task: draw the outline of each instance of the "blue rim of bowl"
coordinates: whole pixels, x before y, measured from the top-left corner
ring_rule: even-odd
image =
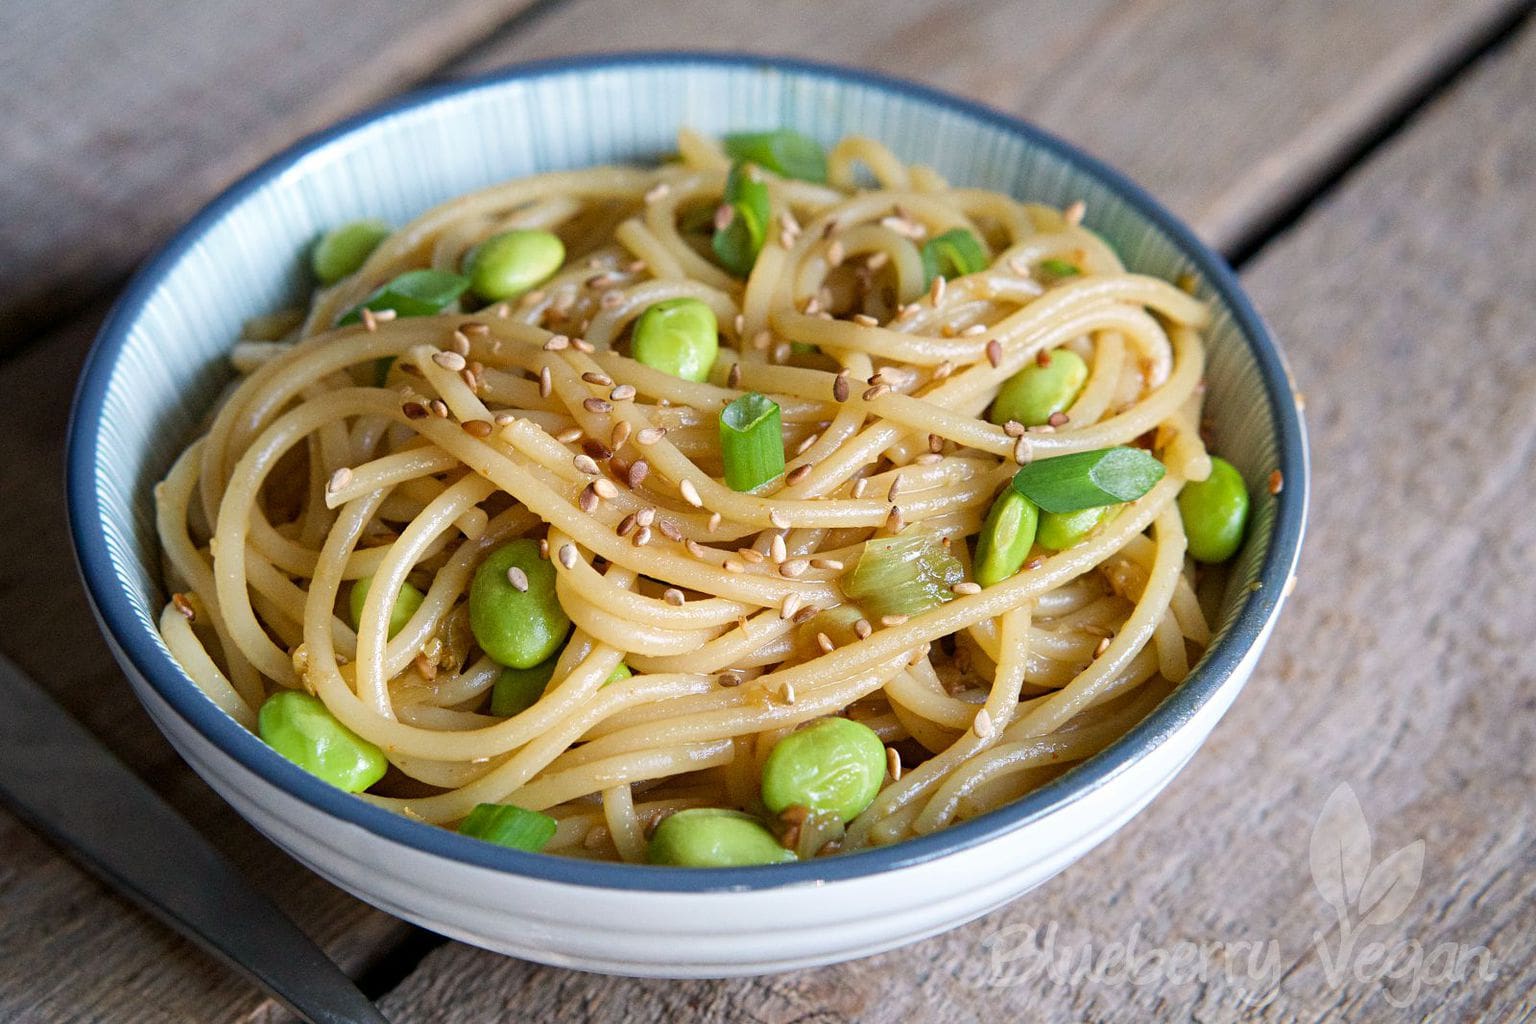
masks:
[[[307,137],[261,165],[210,202],[137,273],[106,319],[82,372],[71,414],[66,469],[70,526],[78,564],[95,613],[131,663],[179,717],[256,777],[338,820],[427,854],[482,868],[563,884],[637,891],[709,893],[764,889],[847,880],[921,864],[984,843],[1056,811],[1107,783],[1170,737],[1228,682],[1240,662],[1275,616],[1299,554],[1309,486],[1306,437],[1283,356],[1225,261],[1140,187],[1095,158],[1038,128],[981,104],[884,74],[793,58],[730,52],[655,51],[561,58],[528,63],[464,80],[412,91]],[[281,757],[210,702],[146,630],[117,577],[99,522],[102,512],[96,489],[95,457],[108,381],[132,327],[164,277],[206,230],[251,195],[303,159],[376,121],[447,98],[521,80],[617,68],[687,65],[786,72],[868,87],[903,96],[1010,132],[1106,184],[1175,243],[1228,308],[1254,353],[1269,401],[1285,485],[1278,497],[1270,544],[1258,581],[1228,632],[1177,690],[1127,735],[1060,778],[1004,807],[930,835],[850,854],[791,864],[734,868],[680,869],[582,860],[497,847],[395,814],[332,787]]]

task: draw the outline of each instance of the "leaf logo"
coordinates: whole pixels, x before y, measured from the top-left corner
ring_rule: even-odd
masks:
[[[1328,798],[1312,832],[1310,847],[1310,865],[1316,887],[1325,900],[1333,907],[1347,936],[1362,926],[1389,924],[1404,912],[1421,883],[1425,847],[1422,839],[1402,847],[1373,866],[1371,833],[1361,806],[1350,784],[1341,783]]]

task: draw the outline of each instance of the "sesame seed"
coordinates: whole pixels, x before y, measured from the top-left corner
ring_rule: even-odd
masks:
[[[809,435],[805,438],[797,445],[795,453],[798,456],[803,454],[819,440],[821,435],[814,433]]]
[[[1035,362],[1039,367],[1046,368],[1050,366],[1052,361],[1052,355],[1049,349],[1042,348],[1036,355]]]
[[[716,678],[720,686],[727,688],[732,688],[740,686],[743,680],[739,673],[727,671]]]
[[[543,345],[544,351],[562,351],[569,347],[570,341],[569,337],[565,335],[557,334],[551,336]]]
[[[517,592],[527,592],[529,588],[529,581],[525,570],[515,565],[508,568],[506,575],[509,583]]]
[[[573,462],[574,467],[580,472],[584,474],[596,476],[600,471],[596,461],[584,453],[574,455]]]
[[[353,473],[351,469],[346,467],[341,467],[333,472],[327,483],[326,489],[328,493],[334,493],[346,487],[352,479]]]
[[[937,275],[934,279],[929,291],[930,304],[936,307],[942,303],[946,293],[947,285],[944,275]]]
[[[716,532],[721,524],[722,519],[720,513],[716,512],[712,512],[707,521],[706,528],[707,532],[712,534]]]
[[[848,399],[850,390],[849,383],[849,373],[848,369],[843,369],[836,376],[833,383],[833,397],[839,403],[844,402]]]
[[[508,412],[496,413],[493,419],[493,423],[500,427],[504,427],[516,422],[517,418],[515,414]]]
[[[883,626],[892,627],[905,624],[908,620],[910,616],[899,614],[889,614],[881,617],[880,621]]]
[[[919,455],[913,459],[913,464],[921,466],[927,466],[937,464],[943,460],[943,456],[939,454],[931,452],[927,452]]]
[[[739,387],[741,376],[741,364],[738,362],[732,364],[726,379],[726,387],[733,389]]]
[[[788,529],[790,525],[788,518],[778,509],[770,509],[768,518],[771,524],[775,527],[782,530]]]
[[[978,583],[971,581],[962,581],[955,584],[951,587],[952,592],[957,595],[966,596],[980,593],[982,589]]]
[[[680,542],[683,538],[682,532],[673,520],[664,518],[657,521],[657,527],[664,536],[675,542]]]
[[[787,485],[792,486],[796,485],[807,477],[812,472],[812,467],[808,464],[803,464],[789,471],[786,475],[785,481]]]
[[[181,615],[189,622],[196,622],[196,609],[185,594],[178,592],[172,594],[172,603],[177,611]]]
[[[594,438],[587,438],[582,443],[583,451],[597,461],[604,461],[612,458],[614,453],[610,448]]]
[[[578,507],[585,513],[590,513],[598,507],[599,499],[592,484],[588,484],[579,493],[577,500]]]
[[[1030,571],[1040,568],[1045,562],[1044,556],[1036,556],[1025,563],[1023,569]]]
[[[778,566],[779,573],[786,578],[796,578],[804,574],[810,567],[810,563],[804,559],[792,559],[784,562]]]
[[[573,426],[564,429],[555,435],[555,439],[563,444],[569,444],[574,442],[582,437],[582,431],[580,427]]]
[[[630,465],[626,474],[626,482],[631,489],[638,489],[648,474],[649,468],[648,463],[642,459],[637,459]]]
[[[434,399],[430,404],[430,409],[433,416],[443,419],[447,419],[449,415],[449,410],[445,402],[440,399]]]
[[[585,354],[591,354],[596,351],[595,346],[581,338],[571,338],[571,344],[576,350]],[[607,305],[609,297],[605,297],[604,304]]]
[[[818,632],[816,636],[816,641],[821,650],[826,654],[830,654],[835,650],[835,646],[829,636],[824,632]]]
[[[634,399],[637,392],[635,386],[628,384],[622,384],[613,388],[608,397],[615,402],[629,401]]]
[[[862,393],[862,399],[867,402],[877,399],[891,391],[889,385],[883,383],[879,383],[867,389]]]
[[[685,547],[692,556],[701,559],[707,558],[707,549],[701,543],[691,539],[685,540]]]
[[[664,182],[659,182],[644,193],[644,201],[648,204],[652,204],[657,202],[666,197],[670,191],[670,187],[668,183]]]
[[[652,528],[648,526],[641,526],[635,533],[632,543],[637,547],[644,546],[649,543],[653,535]]]
[[[817,296],[812,296],[806,300],[802,311],[807,315],[813,316],[821,311],[821,304]]]
[[[674,587],[668,587],[663,594],[663,599],[667,604],[675,606],[681,606],[685,601],[685,596],[682,591]]]
[[[1105,636],[1100,639],[1097,644],[1094,651],[1095,657],[1101,656],[1107,651],[1111,644],[1111,637]]]
[[[984,740],[989,738],[993,735],[994,729],[990,714],[983,708],[976,713],[972,723],[972,728],[977,737]]]
[[[1032,442],[1026,436],[1020,436],[1016,441],[1012,452],[1012,456],[1015,463],[1022,466],[1028,464],[1032,461]]]
[[[558,552],[558,559],[562,566],[567,569],[573,568],[577,560],[577,552],[574,546],[570,543],[566,543],[561,546]]]
[[[893,506],[888,514],[885,523],[885,528],[892,534],[899,533],[905,528],[906,524],[899,506]]]
[[[549,556],[549,544],[547,538],[540,538],[538,542],[538,552],[541,560],[548,560]]]
[[[856,635],[859,639],[866,639],[873,633],[873,626],[866,618],[859,618],[854,624],[853,628]]]
[[[494,430],[494,424],[488,420],[476,419],[465,421],[461,424],[463,430],[474,437],[483,439],[490,436]]]
[[[679,484],[679,488],[681,495],[686,502],[695,508],[703,506],[703,502],[695,485],[690,479],[685,478]]]
[[[815,568],[832,571],[841,571],[844,567],[844,563],[840,560],[817,557],[810,560],[811,566]]]
[[[602,387],[613,387],[614,381],[607,375],[601,372],[589,371],[581,374],[581,379],[587,383]]]
[[[744,333],[745,327],[745,317],[743,313],[737,312],[733,318],[733,325],[734,333],[739,337]]]
[[[1279,495],[1283,489],[1284,483],[1284,478],[1282,473],[1278,468],[1269,475],[1268,482],[1268,490],[1271,495]]]
[[[611,412],[612,408],[611,403],[605,400],[596,398],[588,398],[583,401],[583,408],[587,411],[596,414],[602,414]]]
[[[756,333],[752,339],[751,343],[754,349],[761,351],[766,351],[771,345],[773,338],[771,331],[767,329],[763,329]]]
[[[987,360],[991,366],[995,368],[1000,365],[1002,358],[1002,347],[1000,342],[995,338],[989,340],[986,344],[985,349],[985,353]]]
[[[802,599],[798,593],[792,593],[785,596],[781,606],[780,615],[780,619],[792,619],[801,608]]]
[[[774,535],[770,542],[770,555],[773,561],[777,563],[783,563],[788,557],[787,546],[782,535]]]
[[[826,253],[826,259],[829,267],[837,267],[844,261],[846,254],[845,248],[841,241],[835,240],[828,245]]]
[[[887,771],[893,782],[899,781],[902,775],[902,764],[899,751],[893,747],[886,747]]]
[[[952,375],[954,368],[953,364],[948,360],[943,360],[935,369],[932,375],[932,380],[937,381],[945,379]]]
[[[665,428],[653,427],[646,427],[638,431],[635,436],[637,443],[643,446],[648,446],[657,443],[665,436],[666,432]]]
[[[642,508],[635,513],[637,523],[642,526],[649,526],[653,525],[656,519],[657,511],[654,507],[647,506]]]
[[[1086,204],[1081,200],[1077,200],[1067,206],[1062,213],[1063,219],[1068,225],[1075,226],[1080,225],[1086,213]]]
[[[871,327],[875,327],[879,325],[879,320],[872,316],[861,313],[857,313],[852,316],[852,321],[860,326]]]
[[[614,483],[606,478],[599,478],[590,484],[597,496],[605,500],[612,500],[618,497],[619,493],[618,489]]]
[[[752,548],[746,547],[742,547],[737,549],[737,554],[747,562],[753,564],[761,564],[766,561],[766,557],[760,552]]]
[[[610,447],[616,450],[622,447],[629,438],[633,429],[632,425],[626,420],[620,420],[615,423],[610,435]]]
[[[730,573],[741,573],[745,571],[745,565],[734,559],[726,559],[723,563],[722,569]]]
[[[1003,428],[1006,435],[1013,438],[1019,438],[1024,436],[1026,429],[1024,425],[1019,421],[1011,419],[1005,422]]]
[[[456,372],[466,369],[467,363],[464,357],[455,352],[447,351],[441,351],[433,354],[432,358],[433,362],[445,369]]]
[[[427,417],[430,413],[426,406],[417,401],[408,401],[403,403],[401,407],[402,413],[408,420],[416,420]]]
[[[1060,411],[1052,413],[1048,420],[1048,424],[1053,427],[1059,428],[1065,425],[1069,422],[1069,418],[1067,414]]]
[[[903,482],[903,478],[898,471],[893,477],[889,487],[886,500],[893,503],[900,492]]]

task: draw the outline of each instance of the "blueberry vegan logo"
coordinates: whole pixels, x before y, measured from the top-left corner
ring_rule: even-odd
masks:
[[[1402,937],[1399,921],[1419,895],[1425,861],[1426,843],[1419,838],[1378,859],[1374,855],[1371,829],[1354,790],[1347,783],[1338,785],[1325,802],[1310,834],[1308,865],[1317,892],[1332,913],[1332,921],[1312,931],[1312,948],[1328,987],[1379,986],[1386,1000],[1400,1009],[1415,1003],[1427,989],[1450,988],[1477,979],[1487,982],[1496,978],[1496,963],[1487,947],[1446,941],[1428,949],[1416,938]],[[1103,942],[1089,935],[1074,941],[1053,921],[1040,926],[1020,924],[1001,927],[982,940],[990,955],[990,969],[978,982],[990,986],[1014,986],[1028,983],[1157,985],[1219,982],[1235,997],[1254,1004],[1270,1001],[1309,955],[1299,936],[1237,936],[1156,944],[1145,941],[1139,921],[1125,934]]]

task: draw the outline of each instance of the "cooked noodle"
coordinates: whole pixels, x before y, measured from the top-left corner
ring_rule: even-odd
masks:
[[[845,714],[873,727],[904,767],[861,815],[811,854],[897,841],[997,807],[1092,755],[1141,719],[1188,671],[1210,634],[1192,590],[1176,496],[1184,481],[1205,479],[1211,465],[1198,433],[1206,308],[1177,286],[1125,270],[1107,244],[1061,211],[947,183],[865,139],[846,139],[832,151],[830,185],[766,177],[776,220],[747,281],[730,277],[689,234],[690,217],[719,203],[729,163],[714,141],[684,132],[677,164],[550,172],[449,201],[388,236],[356,273],[315,294],[298,329],[235,346],[239,382],[155,492],[171,601],[160,623],[167,646],[213,702],[249,728],[263,699],[280,688],[303,688],[388,756],[393,771],[362,798],[426,821],[451,826],[481,802],[508,802],[558,819],[552,852],[637,861],[657,818],[685,806],[755,808],[757,775],[772,743],[812,718]],[[839,582],[867,539],[900,530],[945,536],[963,564],[994,496],[1024,461],[1132,443],[1155,446],[1167,476],[1077,546],[1035,556],[1016,575],[825,651],[800,628],[809,616],[846,603]],[[500,668],[473,645],[466,604],[471,575],[489,550],[514,537],[543,538],[573,630],[543,697],[507,719],[487,707]],[[383,282],[413,267],[453,270],[480,239],[514,227],[547,228],[565,241],[566,266],[522,299],[468,312],[330,326]],[[722,350],[707,383],[688,382],[628,358],[628,328],[651,303],[684,296],[703,300],[719,318]],[[721,403],[751,389],[780,404],[789,473],[755,494],[725,487],[715,424]],[[1005,379],[1061,345],[1083,356],[1091,373],[1062,426],[1008,431],[981,416]],[[972,230],[991,250],[987,269],[926,288],[916,244],[951,227]],[[373,600],[355,632],[345,611],[349,583],[366,576],[381,594],[411,580],[426,599],[392,639],[384,600]],[[1042,286],[1031,269],[1047,258],[1070,259],[1083,273]],[[608,402],[593,380],[634,386],[634,400]],[[653,528],[620,534],[621,520],[654,515]],[[394,358],[386,386],[373,386],[376,360]],[[622,660],[635,675],[603,685]],[[575,463],[595,452],[597,479]]]

